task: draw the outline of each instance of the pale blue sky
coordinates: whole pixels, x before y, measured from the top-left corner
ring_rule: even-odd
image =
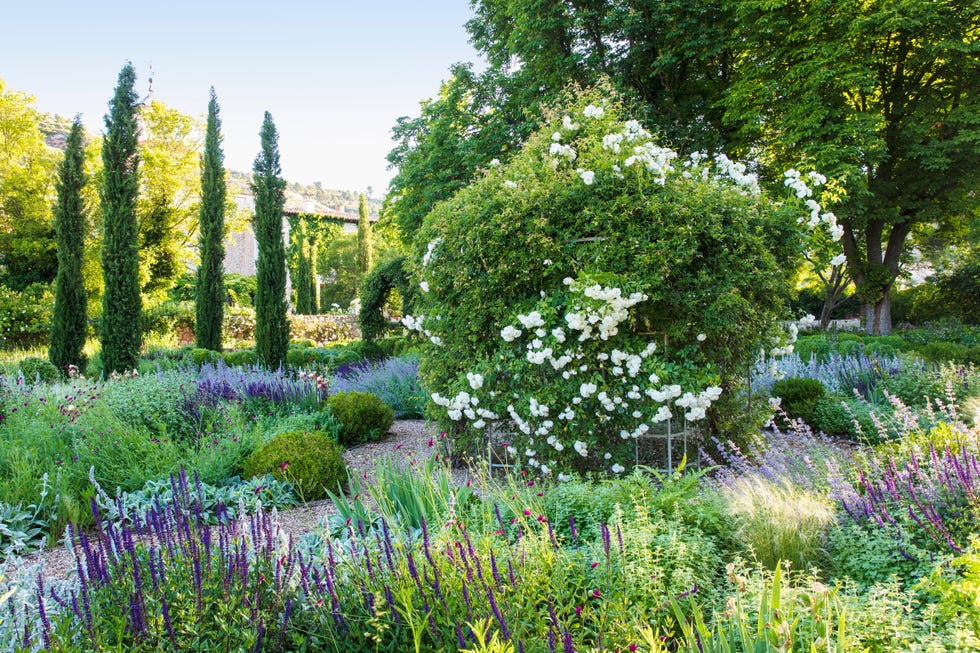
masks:
[[[80,111],[88,128],[99,131],[120,68],[129,59],[137,69],[139,93],[145,93],[151,64],[156,99],[198,117],[205,113],[209,86],[214,85],[221,105],[227,166],[248,171],[259,147],[258,132],[264,110],[270,110],[279,130],[283,173],[290,181],[321,182],[327,187],[362,191],[372,185],[375,197],[382,195],[390,176],[384,157],[391,148],[390,130],[399,115],[417,115],[419,100],[434,96],[453,62],[478,60],[463,26],[472,14],[467,0],[327,0],[211,1],[167,0],[147,2],[45,0],[4,4],[0,46],[0,77],[9,87],[36,95],[38,109],[70,117]]]

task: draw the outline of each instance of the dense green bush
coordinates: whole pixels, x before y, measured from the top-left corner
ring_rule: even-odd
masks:
[[[51,383],[57,380],[59,376],[59,370],[49,360],[36,357],[28,357],[20,361],[18,366],[26,382],[31,383],[38,381],[45,383]]]
[[[193,302],[181,301],[182,302],[166,301],[156,305],[145,307],[141,314],[142,324],[144,336],[151,334],[166,336],[182,330],[193,335],[195,318],[195,310]]]
[[[254,366],[257,362],[257,357],[254,349],[242,349],[244,350],[226,351],[222,355],[226,364],[231,367],[236,366]]]
[[[207,349],[197,348],[191,349],[191,357],[194,364],[198,366],[208,363],[213,364],[222,359],[222,354],[219,352]]]
[[[501,331],[515,316],[564,293],[565,278],[614,277],[624,297],[636,291],[649,297],[620,330],[665,347],[658,354],[682,369],[701,369],[712,363],[721,375],[722,396],[709,416],[715,430],[743,433],[756,426],[744,417],[745,401],[738,399],[736,389],[761,346],[770,346],[792,288],[784,271],[800,259],[800,234],[795,227],[800,209],[791,202],[775,202],[755,186],[753,177],[724,157],[706,164],[703,159],[685,159],[659,146],[626,112],[610,89],[604,87],[581,95],[556,112],[507,164],[493,167],[428,215],[418,236],[414,280],[421,291],[414,318],[425,318],[421,330],[432,343],[423,359],[422,375],[429,389],[449,398],[468,388],[465,374],[478,372],[486,376],[511,349],[501,341]],[[700,333],[706,336],[690,347]]]
[[[819,380],[806,378],[790,378],[777,381],[772,385],[771,396],[782,398],[781,409],[791,418],[801,419],[808,424],[812,422],[816,403],[825,396],[825,388]]]
[[[871,409],[870,405],[853,397],[844,397],[835,395],[819,399],[814,406],[812,420],[810,424],[814,430],[833,436],[844,437],[856,441],[860,440],[873,442],[878,440],[879,435],[871,415]]]
[[[35,283],[18,292],[0,285],[0,346],[7,348],[27,348],[40,346],[49,343],[54,304],[54,298],[50,285]]]
[[[360,392],[340,392],[329,397],[328,403],[331,413],[341,423],[339,442],[345,446],[352,446],[366,442],[383,439],[394,422],[394,412],[389,406],[385,405],[379,397],[370,393]]]
[[[317,500],[326,497],[326,490],[335,490],[346,482],[347,476],[342,447],[325,432],[317,431],[292,431],[277,435],[246,458],[243,465],[245,476],[251,477],[269,474],[280,480],[292,483],[298,496],[304,501]]]

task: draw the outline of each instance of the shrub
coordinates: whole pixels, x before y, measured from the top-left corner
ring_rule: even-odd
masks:
[[[270,474],[276,478],[293,484],[296,492],[302,501],[318,500],[326,497],[326,490],[333,490],[347,481],[346,467],[342,455],[343,449],[324,432],[292,431],[278,435],[251,454],[244,462],[244,473],[248,477]]]
[[[257,364],[257,355],[253,349],[241,350],[224,352],[223,357],[225,364],[230,367],[253,366]]]
[[[414,356],[388,358],[380,362],[368,362],[342,370],[343,375],[335,374],[330,384],[331,391],[336,393],[350,391],[369,392],[376,395],[394,410],[396,416],[400,418],[411,417],[422,417],[424,406],[428,398],[421,386],[418,377],[419,360]]]
[[[853,439],[857,437],[857,430],[854,424],[854,416],[845,403],[845,398],[838,395],[819,399],[814,406],[811,426],[816,430],[828,435]]]
[[[38,381],[45,383],[51,383],[55,381],[59,378],[59,372],[55,365],[48,360],[37,357],[29,357],[21,360],[18,366],[26,382],[31,383]]]
[[[798,258],[799,240],[785,213],[797,202],[778,203],[756,188],[753,177],[726,158],[706,162],[677,158],[677,153],[658,147],[649,133],[628,116],[610,88],[600,88],[581,95],[549,116],[548,122],[504,165],[494,167],[428,214],[418,236],[413,282],[422,290],[413,318],[425,318],[422,330],[431,343],[423,356],[422,376],[427,388],[449,398],[469,390],[466,374],[488,375],[504,358],[515,356],[514,342],[501,342],[501,330],[513,324],[514,314],[539,310],[538,303],[565,304],[565,278],[592,278],[603,287],[621,288],[623,301],[633,292],[648,296],[619,330],[645,343],[671,342],[669,357],[676,369],[700,370],[712,363],[722,377],[720,407],[707,417],[746,432],[755,428],[748,420],[734,420],[746,404],[729,390],[742,381],[761,344],[768,346],[791,290],[784,269]],[[556,382],[528,374],[519,406]],[[699,333],[707,337],[690,347]],[[553,405],[557,413],[567,404]]]
[[[291,367],[298,368],[304,368],[310,366],[316,358],[314,354],[309,348],[291,348],[287,350],[286,359],[286,364]]]
[[[394,411],[377,396],[370,393],[353,391],[334,394],[329,398],[328,403],[331,413],[341,423],[339,442],[346,447],[384,438],[394,421]]]
[[[191,352],[192,361],[195,365],[199,366],[207,363],[214,364],[223,359],[220,352],[201,348],[194,348]]]
[[[791,378],[778,381],[772,385],[771,395],[782,398],[781,407],[788,417],[801,419],[808,424],[812,422],[815,407],[817,403],[825,394],[825,389],[822,383],[818,380],[806,378]]]
[[[28,348],[44,345],[49,342],[54,303],[54,297],[49,285],[36,283],[30,285],[21,293],[0,285],[0,346],[7,348]]]

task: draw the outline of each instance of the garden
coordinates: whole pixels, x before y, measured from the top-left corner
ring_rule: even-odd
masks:
[[[643,10],[607,3],[544,15],[547,4],[475,0],[468,31],[489,65],[482,73],[462,63],[416,119],[398,119],[389,161],[396,171],[374,227],[362,193],[356,236],[312,213],[286,213],[277,128],[266,112],[252,175],[225,171],[216,93],[180,176],[152,140],[183,119],[157,102],[138,104],[132,64],[123,67],[101,139],[92,139],[75,119],[58,163],[47,161],[52,198],[0,168],[0,219],[25,206],[47,216],[50,234],[19,239],[26,220],[0,224],[0,647],[4,651],[313,651],[519,653],[980,652],[980,277],[978,273],[976,22],[948,3],[827,4],[826,11],[756,1],[700,6],[696,20],[677,2]],[[248,179],[256,275],[226,273],[224,238],[236,216],[226,195],[235,176]],[[22,249],[49,237],[50,270]]]

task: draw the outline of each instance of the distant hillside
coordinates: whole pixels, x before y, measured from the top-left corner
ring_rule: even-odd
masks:
[[[300,196],[309,195],[318,203],[333,209],[337,208],[346,213],[358,213],[359,192],[324,188],[320,182],[307,185],[291,182],[287,182],[287,191]],[[248,186],[252,176],[251,173],[229,170],[229,183],[244,192],[248,194]],[[367,202],[369,215],[377,216],[381,207],[381,200],[368,197]]]
[[[311,195],[317,203],[332,209],[339,209],[344,212],[356,214],[358,210],[359,192],[324,188],[320,182],[308,185],[289,182],[286,189],[297,196]],[[63,151],[66,146],[67,136],[71,128],[72,120],[56,114],[43,114],[38,124],[48,146]],[[249,194],[248,187],[251,180],[251,173],[229,170],[229,185],[235,188],[237,192]],[[367,202],[369,214],[376,217],[381,206],[381,200],[368,198]],[[92,134],[86,133],[86,141],[96,136]]]

